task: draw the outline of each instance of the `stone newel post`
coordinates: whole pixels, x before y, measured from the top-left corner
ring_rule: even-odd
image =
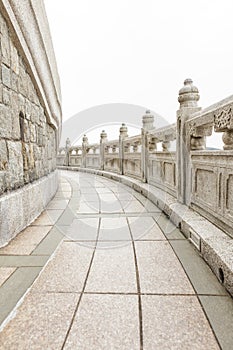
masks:
[[[149,150],[148,134],[149,130],[150,130],[154,128],[153,122],[154,124],[154,117],[149,110],[147,110],[145,115],[142,117],[143,127],[141,131],[142,146],[141,153],[141,162],[142,180],[143,182],[147,182],[148,178],[148,174]]]
[[[86,168],[86,157],[88,145],[88,139],[86,135],[84,134],[82,141],[82,167]]]
[[[69,166],[70,164],[70,160],[69,162],[70,158],[70,153],[69,153],[70,151],[71,143],[69,138],[67,138],[66,140],[65,153],[66,153],[65,164],[63,165]]]
[[[120,174],[124,175],[124,141],[128,136],[128,129],[127,127],[123,122],[122,125],[119,130],[120,133],[119,138],[119,166]]]
[[[106,134],[105,130],[102,130],[101,134],[100,135],[100,170],[104,170],[104,166],[105,162],[104,158],[105,152],[105,144],[107,140],[107,132]]]
[[[180,108],[177,112],[177,169],[178,200],[182,203],[188,205],[190,204],[191,190],[191,162],[190,153],[191,149],[205,149],[205,137],[202,135],[195,135],[191,139],[190,130],[186,130],[185,124],[187,120],[189,120],[193,114],[201,109],[197,103],[200,97],[198,89],[193,85],[192,79],[186,79],[184,82],[184,86],[180,89],[179,94],[178,100],[180,104]]]

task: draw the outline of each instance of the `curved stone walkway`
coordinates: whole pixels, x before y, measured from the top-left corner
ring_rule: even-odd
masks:
[[[5,248],[0,249],[0,305],[6,317],[18,300],[18,304],[2,325],[0,336],[0,349],[95,349],[206,349],[231,349],[233,342],[232,328],[233,320],[233,305],[232,300],[193,247],[157,207],[140,194],[123,185],[102,177],[74,172],[63,171],[59,190],[47,209],[36,221]],[[26,295],[21,298],[26,290]]]

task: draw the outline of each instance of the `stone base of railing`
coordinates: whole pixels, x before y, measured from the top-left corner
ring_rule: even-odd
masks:
[[[54,171],[54,172],[36,181],[8,194],[3,194],[0,198],[0,247],[7,245],[15,236],[34,221],[41,213],[56,193],[58,185],[58,171]]]
[[[93,169],[66,167],[58,167],[58,169],[84,172],[107,177],[126,185],[141,193],[161,209],[181,231],[185,236],[195,247],[213,271],[219,280],[233,297],[233,259],[232,255],[233,247],[233,239],[202,216],[186,206],[178,203],[175,197],[168,193],[151,185],[143,183],[139,180],[133,179],[126,176],[116,174],[110,172]]]

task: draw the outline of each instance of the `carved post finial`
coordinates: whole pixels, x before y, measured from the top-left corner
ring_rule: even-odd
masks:
[[[146,130],[150,130],[154,128],[154,124],[153,126],[154,120],[154,115],[150,113],[152,112],[150,110],[146,110],[145,115],[143,115],[142,119],[143,125],[143,129]]]
[[[199,101],[200,97],[199,93],[198,88],[193,85],[193,83],[192,79],[189,79],[189,78],[184,81],[184,85],[179,91],[179,95],[178,100],[180,104],[180,108],[192,107],[196,107],[198,106],[197,103]]]
[[[101,134],[100,135],[100,140],[101,142],[106,141],[107,141],[107,134],[105,130],[102,130]]]
[[[122,139],[128,137],[128,129],[125,123],[122,123],[122,125],[119,130],[120,134],[120,138]]]
[[[69,138],[67,138],[66,141],[66,147],[67,149],[71,147],[71,142]]]
[[[85,133],[82,139],[82,142],[86,144],[88,144],[88,137],[86,135]]]

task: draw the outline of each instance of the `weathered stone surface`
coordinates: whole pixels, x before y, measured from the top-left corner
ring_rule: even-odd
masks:
[[[5,21],[3,21],[2,26],[2,31],[1,44],[2,62],[8,66],[9,68],[10,66],[10,48],[9,35],[7,26]]]
[[[2,81],[5,86],[9,88],[11,88],[11,75],[10,68],[6,67],[3,63],[2,66]]]
[[[0,107],[0,138],[6,138],[10,139],[11,137],[11,112],[9,108],[4,105],[1,104]]]
[[[19,142],[7,141],[8,152],[9,156],[8,170],[9,170],[10,185],[12,189],[22,186],[24,181],[23,180],[23,161],[22,150],[22,146],[21,142]]]
[[[5,140],[0,140],[0,171],[5,170],[3,171],[7,170],[8,162],[8,154]]]
[[[4,103],[6,106],[10,106],[11,104],[11,95],[10,90],[5,87],[3,87],[2,98],[3,105]]]
[[[10,41],[10,45],[11,61],[11,68],[14,72],[14,73],[18,75],[19,73],[19,58],[17,50],[12,41],[11,39]]]

